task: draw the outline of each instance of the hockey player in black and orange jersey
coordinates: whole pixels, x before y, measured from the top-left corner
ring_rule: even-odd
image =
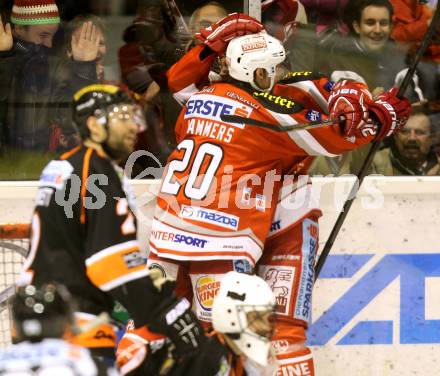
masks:
[[[88,326],[93,328],[73,338],[73,342],[91,349],[93,354],[114,358],[115,335],[113,326],[108,323],[96,326],[96,317],[103,312],[110,313],[116,300],[126,308],[132,317],[136,326],[141,326],[147,323],[158,326],[158,331],[162,333],[174,330],[172,324],[163,329],[161,317],[176,307],[180,307],[176,319],[182,315],[191,329],[184,335],[177,330],[168,334],[177,348],[183,352],[197,350],[197,332],[200,332],[198,321],[188,309],[189,303],[172,297],[172,289],[164,287],[158,290],[145,265],[146,256],[140,251],[136,236],[136,223],[134,215],[134,198],[122,169],[116,164],[124,160],[133,151],[141,115],[132,99],[115,85],[92,85],[83,88],[75,94],[73,106],[74,119],[83,140],[82,144],[49,163],[42,172],[32,222],[32,231],[29,255],[25,263],[21,284],[57,282],[66,286],[77,303],[76,319],[80,327]],[[191,335],[193,340],[185,342],[185,335]]]
[[[13,322],[13,327],[16,334],[16,343],[0,352],[0,375],[5,376],[21,375],[25,376],[49,374],[56,375],[102,376],[116,376],[117,372],[113,367],[107,368],[105,364],[97,359],[92,357],[88,349],[68,343],[65,338],[71,332],[73,324],[73,302],[70,295],[64,286],[53,284],[43,284],[42,286],[28,285],[19,287],[11,302]]]
[[[318,245],[318,219],[321,213],[314,203],[309,179],[303,177],[315,155],[335,156],[390,134],[399,128],[406,120],[410,111],[409,101],[396,98],[394,90],[384,93],[374,102],[364,84],[343,81],[334,85],[325,78],[315,77],[309,72],[287,74],[284,82],[276,83],[277,66],[284,61],[285,51],[280,42],[264,33],[231,38],[235,25],[238,35],[251,24],[259,25],[247,16],[235,14],[200,32],[203,44],[194,48],[168,71],[168,83],[175,96],[184,106],[176,125],[177,148],[170,157],[163,179],[151,232],[149,265],[177,280],[177,293],[193,300],[198,318],[210,326],[212,302],[223,275],[230,270],[256,273],[269,283],[277,298],[277,330],[272,344],[277,354],[278,374],[296,374],[306,376],[314,375],[313,360],[309,349],[305,347],[305,332],[310,320],[315,257]],[[226,54],[225,62],[228,73],[223,82],[209,84],[207,77],[211,65],[218,55]],[[335,124],[309,130],[275,132],[275,126],[291,125],[334,118]],[[223,121],[221,114],[234,114],[274,124],[274,130]],[[121,346],[128,347],[136,341],[136,335],[143,336],[146,344],[152,345],[158,338],[149,337],[146,330],[123,339]],[[335,122],[342,116],[345,120],[343,126]]]

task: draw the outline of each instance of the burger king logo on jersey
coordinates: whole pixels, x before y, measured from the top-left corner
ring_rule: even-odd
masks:
[[[200,318],[210,318],[210,316],[214,299],[220,287],[220,281],[215,278],[214,276],[205,275],[198,278],[195,284],[195,292],[197,300],[199,304],[203,311],[198,313],[203,317]]]

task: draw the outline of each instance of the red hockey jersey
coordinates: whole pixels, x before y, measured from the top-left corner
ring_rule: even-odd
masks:
[[[203,47],[198,45],[168,71],[169,86],[181,104],[185,103],[176,125],[177,148],[170,156],[163,177],[150,239],[150,250],[161,257],[182,260],[247,259],[253,266],[260,257],[264,243],[269,233],[283,182],[289,181],[290,191],[298,188],[297,176],[305,173],[314,156],[335,156],[367,143],[370,139],[347,139],[340,135],[337,126],[327,126],[317,129],[282,132],[250,125],[222,121],[222,114],[237,115],[283,126],[327,119],[327,98],[332,85],[327,79],[312,76],[311,72],[290,73],[282,84],[277,84],[272,93],[257,91],[236,81],[215,83],[199,88],[206,80],[213,58],[209,56],[203,60],[199,57]]]

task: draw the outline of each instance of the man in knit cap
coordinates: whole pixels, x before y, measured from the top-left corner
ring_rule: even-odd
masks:
[[[30,1],[22,0],[16,0],[12,9],[11,18],[11,22],[15,25],[14,30],[14,35],[20,40],[38,45],[42,45],[51,49],[52,45],[53,37],[58,29],[60,22],[60,17],[57,6],[53,0],[42,0],[38,1],[34,0]]]
[[[12,25],[0,23],[0,122],[1,146],[6,146],[16,154],[22,155],[24,150],[35,152],[47,151],[54,125],[60,123],[60,117],[67,117],[65,108],[73,95],[79,88],[96,82],[96,61],[99,45],[98,29],[90,22],[84,23],[79,34],[72,38],[72,58],[54,56],[51,52],[53,38],[59,27],[60,19],[58,8],[54,0],[15,0],[10,17]]]

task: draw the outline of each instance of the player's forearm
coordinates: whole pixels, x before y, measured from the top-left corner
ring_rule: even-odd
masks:
[[[207,47],[203,45],[198,45],[192,49],[168,70],[167,75],[169,89],[172,93],[176,93],[192,84],[196,85],[207,81],[209,72],[212,64],[214,61],[217,55]]]

